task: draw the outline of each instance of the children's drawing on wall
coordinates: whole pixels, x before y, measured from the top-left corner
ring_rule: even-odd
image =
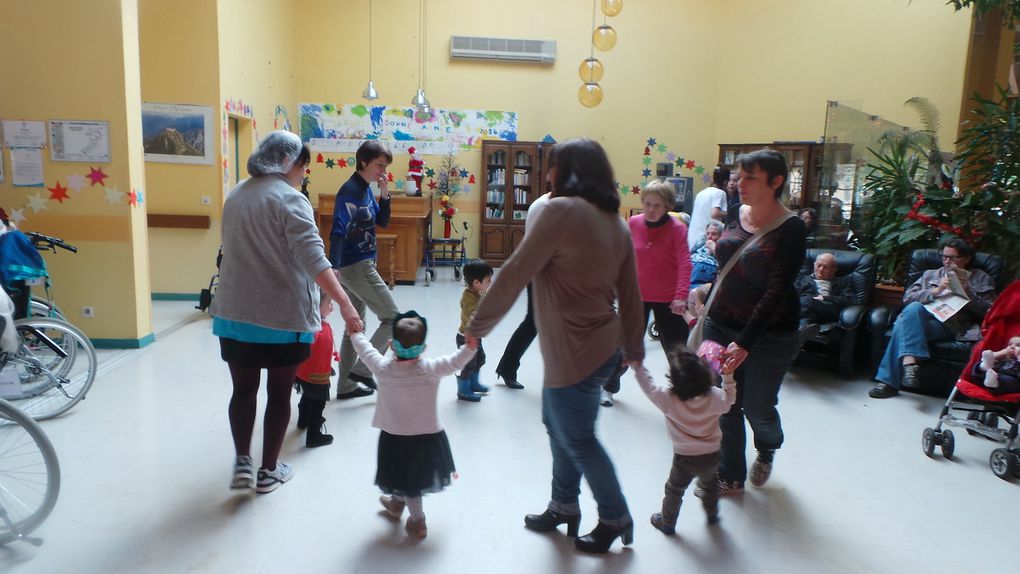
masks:
[[[142,114],[143,144],[146,161],[172,163],[213,164],[213,151],[211,141],[213,130],[213,107],[182,104],[142,103]]]

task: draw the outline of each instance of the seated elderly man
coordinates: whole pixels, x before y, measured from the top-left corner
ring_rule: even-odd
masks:
[[[852,303],[847,295],[850,285],[847,277],[836,278],[837,267],[835,257],[830,253],[821,253],[816,257],[813,267],[813,273],[809,274],[802,272],[795,281],[795,287],[800,298],[802,325],[813,325],[838,321],[841,311]]]
[[[918,375],[918,361],[929,357],[928,343],[955,339],[972,342],[981,339],[980,324],[996,296],[993,279],[980,269],[968,269],[974,249],[962,239],[954,238],[941,242],[942,267],[925,271],[905,292],[903,301],[906,305],[894,323],[891,337],[875,376],[878,382],[869,392],[869,397],[883,399],[897,395],[901,386],[910,388],[919,386]],[[949,294],[951,275],[955,275],[969,300],[966,305],[944,322],[932,315],[924,305]]]

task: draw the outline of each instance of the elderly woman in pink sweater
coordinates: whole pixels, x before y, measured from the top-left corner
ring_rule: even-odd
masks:
[[[690,253],[687,247],[687,227],[667,213],[673,206],[673,186],[667,182],[656,180],[647,185],[642,193],[643,213],[629,218],[629,225],[636,261],[638,282],[644,307],[644,318],[647,325],[649,314],[653,314],[660,342],[667,353],[678,344],[686,342],[688,335],[688,325],[682,316],[687,306],[691,269]]]

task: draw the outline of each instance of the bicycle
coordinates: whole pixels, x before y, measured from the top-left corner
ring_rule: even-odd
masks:
[[[19,403],[19,408],[36,420],[46,420],[64,413],[84,398],[94,382],[97,368],[97,358],[93,345],[86,335],[71,324],[57,319],[31,317],[14,321],[19,341],[17,351],[0,353],[0,385],[6,383],[7,392],[4,398]]]
[[[0,398],[0,545],[15,541],[21,541],[37,546],[43,544],[41,538],[27,536],[48,517],[56,503],[60,487],[60,472],[58,459],[52,444],[40,427],[32,418],[4,399]]]

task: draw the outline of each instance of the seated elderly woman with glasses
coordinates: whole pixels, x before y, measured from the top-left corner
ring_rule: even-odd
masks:
[[[996,296],[993,279],[980,269],[968,269],[974,249],[962,239],[952,238],[941,242],[942,267],[925,271],[904,293],[905,307],[895,321],[891,337],[875,376],[878,382],[868,394],[873,398],[888,398],[898,394],[900,387],[911,388],[919,386],[917,361],[929,358],[928,343],[949,340],[974,341],[981,339],[980,324]],[[970,302],[943,323],[924,306],[951,294],[950,284],[953,277],[957,278]]]

